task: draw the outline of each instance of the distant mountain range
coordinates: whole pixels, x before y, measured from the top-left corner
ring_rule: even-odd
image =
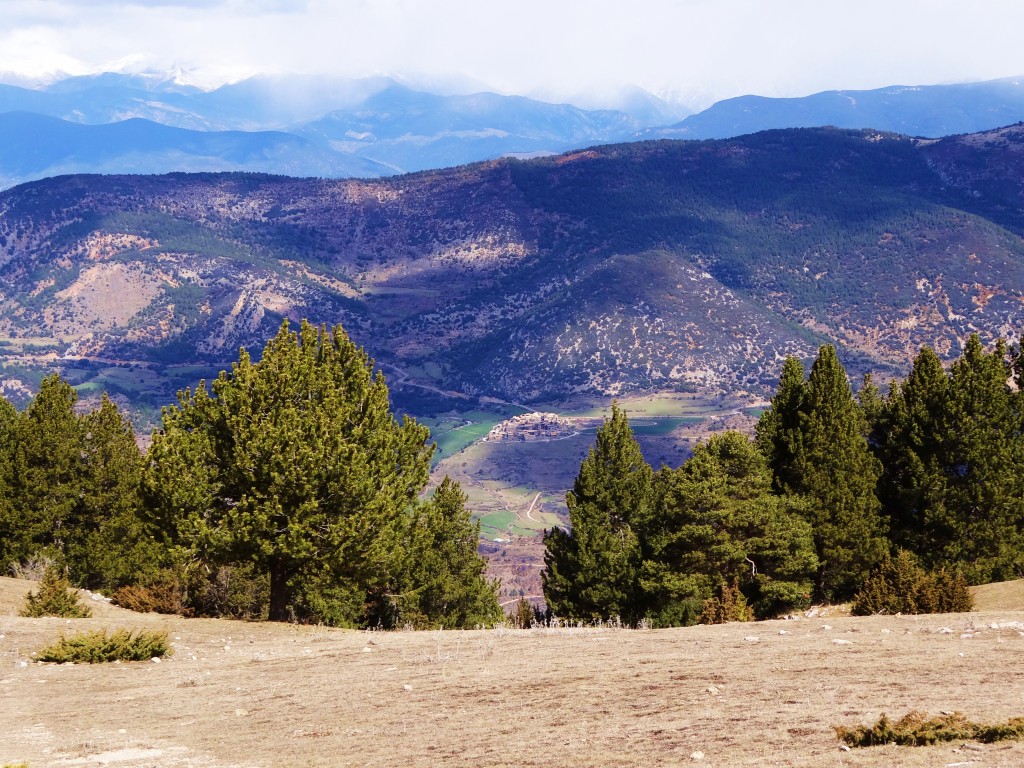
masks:
[[[897,86],[861,91],[828,91],[800,98],[768,98],[757,96],[746,96],[720,101],[703,111],[673,125],[644,132],[645,138],[707,139],[732,137],[769,129],[829,126],[845,128],[871,128],[913,136],[936,137],[977,132],[1024,121],[1024,78],[950,85]]]
[[[340,79],[292,76],[261,76],[206,92],[165,77],[109,74],[64,79],[37,90],[0,84],[0,188],[63,173],[156,173],[168,171],[255,171],[296,176],[369,178],[512,156],[541,156],[594,145],[654,138],[727,138],[772,128],[827,126],[876,129],[930,137],[986,130],[1024,120],[1024,90],[1016,80],[950,85],[887,88],[871,91],[832,91],[790,100],[747,96],[726,100],[679,121],[687,110],[636,88],[619,94],[616,109],[588,109],[499,94],[441,95],[414,89],[388,78]]]
[[[903,373],[921,343],[954,357],[967,334],[978,331],[986,341],[1018,338],[1024,324],[1024,125],[939,140],[923,140],[871,130],[780,129],[726,140],[633,142],[527,161],[509,159],[376,180],[295,179],[247,174],[174,174],[162,176],[68,176],[21,185],[0,195],[0,390],[14,398],[25,395],[48,370],[62,370],[83,393],[106,388],[138,405],[168,403],[176,390],[232,362],[240,345],[257,351],[285,317],[343,324],[382,366],[398,398],[469,403],[482,396],[514,402],[541,402],[666,390],[763,396],[774,387],[784,355],[811,357],[822,342],[835,342],[851,372]]]
[[[200,131],[172,127],[137,118],[102,125],[84,125],[28,112],[0,112],[0,188],[13,186],[26,180],[75,173],[123,173],[156,174],[177,171],[253,171],[299,176],[344,177],[373,177],[391,173],[392,169],[354,154],[335,152],[304,137],[282,132]]]
[[[461,164],[509,155],[550,154],[592,144],[626,140],[646,124],[622,110],[592,110],[491,93],[446,96],[417,91],[387,78],[338,80],[310,77],[257,77],[208,92],[153,77],[109,74],[63,80],[38,90],[0,84],[0,132],[18,148],[0,156],[0,184],[7,186],[56,174],[80,172],[133,173],[251,170],[300,176],[371,177]],[[624,101],[643,116],[678,114],[682,111],[647,94],[633,93]]]

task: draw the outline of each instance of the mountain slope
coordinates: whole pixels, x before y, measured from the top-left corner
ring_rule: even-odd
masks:
[[[0,84],[0,108],[4,137],[19,145],[36,144],[41,158],[20,173],[0,163],[0,185],[68,172],[149,173],[172,171],[218,171],[238,169],[303,176],[364,177],[458,164],[516,154],[554,153],[570,148],[626,139],[644,125],[622,111],[581,109],[571,106],[491,93],[445,96],[414,90],[388,78],[340,79],[293,76],[260,76],[205,92],[161,78],[109,74],[65,79],[38,91]],[[113,127],[137,120],[149,121],[169,128],[162,132],[150,127],[147,133],[161,136],[161,146],[131,152],[117,148],[126,129]],[[89,151],[70,153],[61,148],[68,136],[75,142],[89,141]],[[657,111],[658,100],[648,94],[647,102],[636,107],[649,115]],[[218,137],[205,139],[168,130],[172,128],[206,132]],[[80,130],[65,126],[59,131],[46,117],[62,119]],[[246,153],[243,163],[235,156]]]
[[[0,113],[0,186],[12,186],[27,180],[71,173],[161,173],[192,170],[213,171],[250,170],[293,175],[356,176],[377,176],[390,171],[371,161],[332,152],[294,135],[276,132],[200,132],[171,127],[136,118],[106,125],[82,125],[26,112]]]
[[[370,96],[354,108],[335,111],[302,127],[298,132],[308,137],[325,141],[340,151],[353,152],[399,169],[411,171],[450,166],[512,154],[552,153],[589,144],[627,139],[639,127],[636,121],[622,113],[608,110],[585,111],[569,105],[549,104],[521,97],[511,97],[488,93],[459,96],[443,96],[415,91],[395,84]]]
[[[655,390],[768,392],[787,353],[810,357],[823,340],[837,343],[851,371],[902,372],[920,344],[932,344],[944,355],[957,355],[965,335],[977,331],[986,339],[1017,337],[1024,323],[1024,126],[930,142],[877,132],[828,129],[773,131],[726,141],[636,143],[603,147],[532,161],[505,160],[373,181],[302,180],[252,175],[77,176],[32,183],[0,194],[0,375],[11,392],[53,366],[152,403],[235,358],[239,345],[258,350],[284,317],[343,323],[405,392],[486,396],[521,402]]]
[[[868,91],[829,91],[798,98],[772,98],[750,95],[720,101],[703,111],[667,128],[649,129],[643,137],[690,139],[727,138],[770,129],[827,126],[846,128],[870,128],[916,136],[935,137],[983,131],[1024,120],[1024,80],[1010,79],[966,84],[914,86],[894,86]]]

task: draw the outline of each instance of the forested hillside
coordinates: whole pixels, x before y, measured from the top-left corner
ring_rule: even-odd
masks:
[[[105,389],[140,403],[164,403],[200,372],[214,373],[233,359],[240,345],[257,350],[286,316],[342,324],[389,373],[394,391],[460,400],[485,395],[521,402],[658,390],[767,393],[775,383],[778,361],[791,354],[808,361],[822,342],[832,342],[851,371],[903,372],[921,344],[929,344],[946,360],[960,353],[961,340],[976,331],[984,341],[1014,336],[1024,323],[1024,220],[1021,188],[1024,126],[928,142],[873,132],[820,129],[773,131],[726,141],[635,143],[528,161],[506,160],[376,181],[301,180],[254,175],[72,176],[28,184],[0,195],[0,285],[4,392],[23,401],[46,372],[60,370],[82,391]]]

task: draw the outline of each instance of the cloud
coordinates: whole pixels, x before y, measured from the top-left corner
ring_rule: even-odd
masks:
[[[439,80],[458,74],[505,92],[571,93],[628,83],[705,101],[745,93],[800,95],[819,90],[990,78],[1024,74],[1024,49],[1016,39],[1024,23],[1024,5],[1017,0],[984,0],[970,7],[957,0],[861,0],[857,3],[835,3],[818,0],[650,0],[629,4],[611,0],[228,0],[4,0],[0,5],[0,71],[95,71],[114,65],[162,70],[181,65],[211,83],[259,72],[295,72],[360,76],[387,73],[423,80]]]
[[[124,8],[130,6],[146,8],[180,8],[185,9],[226,8],[235,13],[246,15],[266,13],[285,13],[300,14],[306,12],[309,4],[307,0],[92,0],[90,7],[104,5]],[[69,11],[76,10],[81,7],[71,0],[59,0]]]

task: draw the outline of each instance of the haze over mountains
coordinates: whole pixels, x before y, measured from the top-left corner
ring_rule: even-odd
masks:
[[[17,398],[46,370],[61,369],[78,385],[120,391],[140,402],[167,403],[175,390],[234,360],[240,345],[257,351],[285,317],[343,324],[383,367],[396,388],[469,401],[483,395],[522,403],[667,390],[764,394],[773,388],[784,355],[811,356],[822,341],[836,342],[851,371],[902,372],[921,343],[954,357],[967,334],[978,331],[985,340],[1016,337],[1024,327],[1024,126],[935,141],[869,131],[810,129],[770,131],[734,139],[702,142],[633,142],[527,161],[510,159],[378,180],[307,180],[251,175],[71,176],[25,184],[0,195],[0,302],[4,393]]]
[[[637,115],[615,110],[591,110],[490,93],[443,95],[418,91],[387,78],[337,80],[309,77],[256,77],[207,92],[170,79],[109,74],[62,80],[38,90],[0,85],[0,136],[13,146],[0,160],[0,185],[10,186],[23,181],[72,172],[133,173],[248,170],[297,176],[370,177],[455,165],[512,154],[548,154],[597,143],[626,140],[653,120],[675,120],[686,111],[643,93],[626,94],[625,101]]]
[[[648,138],[727,138],[770,128],[826,126],[878,129],[929,137],[986,130],[1024,120],[1024,94],[1017,80],[911,87],[896,86],[872,91],[830,91],[792,100],[747,96],[720,102],[697,115],[636,88],[619,94],[616,109],[589,109],[491,93],[445,95],[416,89],[387,78],[342,79],[290,76],[261,76],[208,91],[177,83],[172,77],[109,74],[64,79],[38,89],[0,84],[0,187],[66,173],[157,173],[171,171],[256,171],[304,177],[373,177],[450,166],[507,156],[539,156],[600,144]]]

